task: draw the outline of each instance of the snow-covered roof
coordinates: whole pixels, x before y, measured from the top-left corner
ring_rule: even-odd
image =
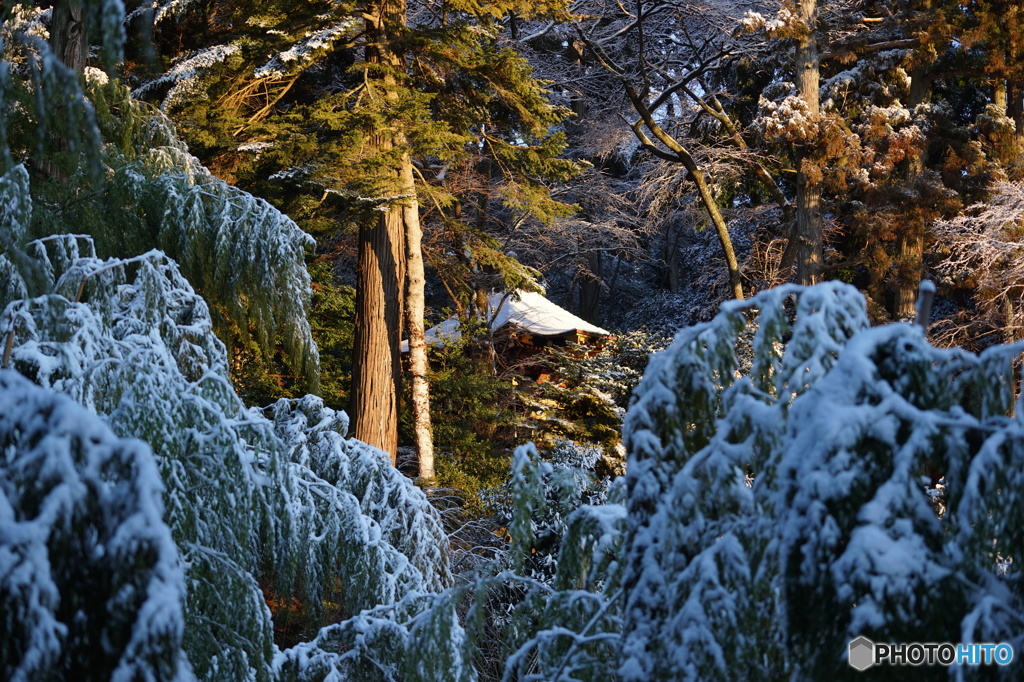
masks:
[[[531,333],[544,336],[557,335],[577,330],[596,335],[611,336],[610,332],[588,322],[553,303],[541,294],[523,291],[517,291],[518,301],[514,295],[492,294],[488,300],[490,312],[493,317],[492,329],[496,330],[508,323]]]
[[[529,333],[541,336],[555,336],[574,331],[579,331],[600,336],[610,336],[611,332],[588,322],[555,304],[541,294],[519,290],[514,294],[492,293],[488,299],[488,317],[492,320],[491,329],[496,330],[508,324]],[[431,345],[442,345],[460,337],[459,322],[456,317],[452,317],[426,331],[426,342]],[[408,352],[408,341],[403,341],[401,351]]]

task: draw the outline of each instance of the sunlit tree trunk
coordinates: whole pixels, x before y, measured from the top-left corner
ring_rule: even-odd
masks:
[[[390,453],[394,462],[397,449],[398,400],[400,379],[400,334],[402,314],[402,287],[404,275],[404,225],[401,206],[381,215],[375,224],[361,225],[359,232],[355,329],[356,338],[353,378],[353,412],[356,438]]]
[[[402,174],[400,168],[392,170],[393,178],[387,190],[393,194],[389,208],[374,221],[360,225],[355,322],[355,349],[352,398],[355,438],[389,452],[394,463],[397,451],[398,400],[401,372],[400,343],[405,275],[405,223],[406,201],[399,197],[402,190]],[[404,59],[397,46],[397,39],[404,26],[406,8],[404,0],[378,0],[368,5],[366,13],[366,61],[371,66],[366,75],[369,92],[384,107],[398,96],[395,75],[404,68]],[[371,137],[373,146],[383,157],[395,148],[395,134],[388,130],[375,130]]]
[[[408,195],[403,204],[407,272],[406,281],[406,325],[409,342],[409,357],[411,380],[411,406],[420,478],[429,480],[435,476],[429,393],[429,371],[424,319],[425,309],[425,276],[422,249],[422,231],[411,162],[405,155],[402,160],[401,177],[404,194]]]
[[[801,151],[797,155],[797,165],[796,236],[798,241],[797,256],[797,280],[803,284],[812,284],[821,280],[823,265],[823,221],[821,205],[822,193],[819,170],[814,167],[814,161]],[[799,0],[798,7],[799,17],[804,30],[796,42],[796,83],[798,94],[805,104],[808,116],[814,123],[820,119],[819,89],[820,85],[820,59],[815,31],[817,22],[816,0]]]

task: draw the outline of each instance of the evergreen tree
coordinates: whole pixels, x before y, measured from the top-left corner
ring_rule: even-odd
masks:
[[[340,224],[359,224],[358,296],[354,402],[357,433],[393,451],[401,308],[409,307],[410,341],[418,368],[424,360],[418,336],[420,281],[416,240],[420,195],[429,198],[446,228],[459,224],[444,215],[453,204],[448,192],[428,189],[423,183],[441,185],[449,167],[464,162],[473,141],[482,138],[505,177],[525,178],[505,185],[505,204],[538,212],[556,205],[533,177],[566,176],[575,166],[551,160],[561,146],[547,128],[561,118],[523,61],[501,42],[499,16],[511,12],[527,19],[552,15],[558,7],[487,7],[440,4],[417,13],[408,28],[404,5],[374,4],[365,7],[322,3],[316,13],[291,13],[271,2],[252,3],[246,10],[255,18],[243,23],[246,9],[216,2],[193,3],[174,15],[170,3],[157,26],[160,45],[180,39],[197,50],[139,89],[140,96],[159,94],[204,159],[239,183],[278,201],[279,206],[322,235]],[[413,368],[414,406],[423,404],[423,370]],[[180,92],[201,87],[210,94],[200,101],[182,101]],[[514,260],[492,257],[486,265],[507,268]],[[410,282],[408,306],[403,305],[403,282]],[[219,22],[220,15],[238,18],[239,24]],[[190,25],[202,26],[207,35],[186,31]],[[407,255],[415,268],[405,277]],[[262,36],[249,28],[258,22]]]

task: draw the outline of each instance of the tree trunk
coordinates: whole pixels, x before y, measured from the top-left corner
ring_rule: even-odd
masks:
[[[815,162],[801,150],[797,155],[797,177],[796,236],[798,241],[797,256],[797,277],[800,284],[813,284],[820,281],[823,268],[823,222],[821,204],[822,190],[818,172],[812,166]],[[799,0],[798,7],[799,17],[807,31],[797,39],[796,54],[796,84],[798,93],[806,107],[808,115],[812,122],[817,122],[820,118],[819,89],[820,85],[819,70],[820,63],[817,40],[815,35],[817,19],[816,0]]]
[[[398,401],[401,371],[400,343],[405,275],[405,201],[396,195],[388,209],[377,220],[360,225],[355,320],[355,349],[352,398],[355,437],[389,453],[394,464],[397,452]],[[404,58],[397,48],[397,40],[404,27],[406,8],[404,0],[377,0],[368,5],[366,13],[366,63],[383,67],[366,72],[371,95],[380,98],[382,109],[397,97],[397,84],[392,73],[404,70]],[[392,130],[375,130],[370,137],[373,145],[382,157],[395,148],[396,137]],[[402,167],[392,169],[392,180],[387,190],[399,195],[403,192]]]
[[[924,271],[923,261],[925,228],[923,221],[919,219],[911,219],[902,225],[898,235],[898,266],[893,314],[895,320],[906,320],[913,319],[916,313],[916,299]],[[907,105],[911,111],[929,99],[931,63],[922,63],[911,70],[911,82]],[[906,185],[911,188],[924,172],[923,154],[912,158],[908,161],[905,174]]]
[[[50,47],[55,57],[76,74],[83,75],[88,56],[88,38],[86,29],[84,0],[58,0],[53,8],[50,26]],[[43,155],[35,160],[36,167],[46,175],[59,182],[67,182],[67,172],[52,156]],[[75,135],[67,129],[62,121],[49,131],[47,135],[54,150],[67,153],[71,148],[68,134]],[[66,105],[58,103],[55,120],[66,121],[65,111]]]
[[[917,291],[923,274],[924,226],[920,220],[913,220],[900,227],[898,238],[898,265],[894,309],[894,320],[911,320],[915,318]]]
[[[433,479],[435,474],[430,409],[427,346],[425,335],[424,313],[425,309],[425,276],[421,242],[422,234],[412,168],[410,159],[406,155],[403,159],[401,178],[404,188],[402,193],[410,195],[405,201],[403,206],[407,273],[406,280],[406,324],[409,341],[409,356],[411,379],[411,404],[414,433],[418,455],[419,477],[425,480]]]
[[[692,165],[687,164],[691,179],[696,183],[700,197],[715,227],[726,260],[731,291],[734,299],[744,299],[738,262],[724,218],[703,175],[697,168],[695,163],[690,159]]]
[[[355,326],[355,351],[352,396],[356,438],[388,452],[394,463],[397,449],[398,400],[400,380],[400,342],[404,249],[404,223],[400,205],[379,217],[376,224],[360,225],[359,240]]]
[[[59,59],[70,69],[78,73],[83,73],[87,62],[88,54],[88,37],[86,32],[84,0],[63,0],[57,2],[53,8],[50,30],[50,46],[55,56]]]
[[[792,265],[796,258],[798,240],[795,233],[795,217],[794,208],[766,168],[760,163],[754,162],[753,167],[755,175],[769,192],[783,213],[783,231],[787,238],[787,243],[780,260],[780,269],[781,279],[788,279],[792,270]],[[712,94],[708,99],[710,103],[687,87],[686,92],[704,111],[718,120],[736,146],[740,149],[747,150],[748,146],[732,119],[725,110],[718,98]]]

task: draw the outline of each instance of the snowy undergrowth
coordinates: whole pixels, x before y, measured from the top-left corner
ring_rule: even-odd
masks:
[[[830,283],[811,288],[781,287],[744,302],[728,303],[713,321],[682,331],[671,348],[652,360],[626,421],[628,510],[623,647],[618,670],[623,679],[833,679],[850,673],[845,656],[847,641],[863,634],[876,641],[1008,641],[1019,647],[1024,601],[1015,572],[1000,576],[1003,567],[1019,565],[1024,498],[1020,471],[1024,462],[1024,431],[1015,413],[1011,360],[1023,347],[995,347],[981,356],[930,347],[920,329],[902,324],[869,329],[864,300],[851,286]],[[944,475],[946,513],[940,519],[927,492]],[[970,678],[972,671],[957,669],[950,674]]]
[[[309,619],[315,623],[325,602],[339,602],[341,617],[400,600],[409,591],[438,591],[449,583],[445,537],[438,519],[423,494],[397,473],[383,453],[343,437],[347,421],[314,398],[280,402],[263,412],[244,408],[228,381],[226,350],[213,334],[207,306],[164,253],[153,251],[131,259],[97,260],[89,237],[64,234],[26,242],[32,207],[27,173],[19,165],[0,179],[1,243],[7,304],[0,320],[0,337],[12,343],[7,364],[42,387],[64,393],[102,417],[118,436],[133,436],[149,443],[167,491],[164,497],[165,516],[184,570],[184,647],[199,679],[277,679],[271,617],[260,588],[304,602]]]
[[[161,482],[151,449],[139,441],[118,438],[103,421],[67,398],[35,386],[12,370],[0,370],[0,632],[0,676],[13,682],[46,679],[190,679],[191,671],[181,649],[184,626],[181,605],[185,584],[172,536],[162,521]]]

